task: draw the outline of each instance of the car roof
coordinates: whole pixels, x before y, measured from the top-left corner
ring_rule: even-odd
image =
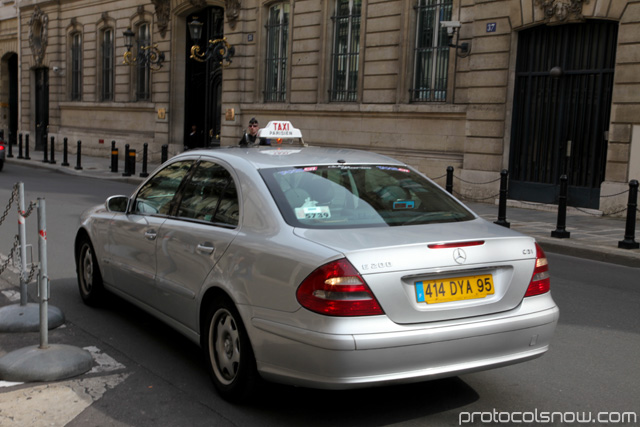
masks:
[[[204,149],[188,151],[183,155],[196,155],[216,157],[234,164],[245,162],[257,169],[294,166],[336,164],[379,164],[405,166],[404,163],[390,157],[372,152],[361,150],[321,147],[304,147],[292,145],[282,145],[280,146],[258,146],[246,148],[242,147],[227,147],[211,149]]]

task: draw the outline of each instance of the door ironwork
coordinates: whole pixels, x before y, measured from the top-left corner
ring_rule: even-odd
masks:
[[[191,148],[220,146],[221,119],[222,65],[212,60],[201,62],[189,58],[192,43],[187,29],[186,64],[186,77],[184,139],[186,147]],[[202,40],[211,40],[223,38],[224,9],[217,7],[210,7],[187,17],[187,22],[191,22],[196,17],[203,25]]]
[[[522,31],[519,35],[511,140],[509,198],[545,203],[557,203],[560,178],[565,173],[568,178],[568,203],[572,206],[595,208],[599,206],[600,186],[604,179],[607,149],[607,130],[609,125],[618,24],[614,22],[590,21],[583,23],[558,26],[542,26]]]
[[[35,149],[40,150],[44,148],[44,143],[43,138],[47,137],[49,118],[49,89],[48,68],[39,68],[35,70],[35,78],[36,82],[35,87],[35,112],[36,128]]]

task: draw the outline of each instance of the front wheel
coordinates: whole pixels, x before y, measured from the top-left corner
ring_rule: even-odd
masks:
[[[203,345],[208,369],[213,382],[220,395],[226,400],[233,402],[239,402],[244,401],[251,397],[259,381],[254,355],[243,323],[237,310],[231,301],[225,298],[216,301],[208,313]]]
[[[80,247],[77,253],[76,265],[77,269],[77,276],[80,294],[83,301],[88,305],[96,305],[102,301],[104,290],[102,278],[93,247],[88,238],[84,238],[80,243]]]

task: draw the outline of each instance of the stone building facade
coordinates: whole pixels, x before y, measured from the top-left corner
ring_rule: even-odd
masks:
[[[454,167],[456,193],[474,200],[493,201],[498,191],[500,171],[509,169],[511,197],[541,203],[556,203],[559,176],[569,176],[570,204],[613,212],[625,206],[629,179],[640,179],[640,0],[177,0],[0,0],[0,59],[0,103],[4,130],[11,127],[7,105],[18,105],[14,133],[29,134],[36,147],[42,148],[42,135],[72,141],[82,140],[82,152],[109,155],[111,141],[140,151],[147,142],[152,157],[159,158],[161,145],[168,145],[171,155],[187,147],[191,125],[199,130],[196,146],[237,144],[251,116],[264,125],[271,119],[286,119],[302,130],[306,143],[371,150],[401,158],[442,184],[447,166]],[[225,39],[236,50],[231,63],[198,65],[189,57],[190,39],[187,25],[197,17],[213,37]],[[124,33],[130,27],[135,34],[134,55],[142,46],[157,45],[165,60],[156,72],[122,63],[126,50]],[[17,54],[18,90],[9,91],[10,58]]]

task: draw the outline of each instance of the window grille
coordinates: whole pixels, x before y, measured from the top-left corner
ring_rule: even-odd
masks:
[[[269,13],[268,22],[266,26],[267,34],[266,65],[265,88],[264,94],[265,102],[285,102],[286,98],[286,83],[288,36],[289,15],[290,7],[288,3],[280,3],[269,7]]]
[[[137,71],[136,100],[143,101],[150,100],[151,96],[150,91],[150,68],[149,63],[145,64],[138,62],[136,67]],[[138,26],[137,43],[137,48],[139,53],[143,47],[148,47],[151,43],[149,26],[146,22]]]
[[[82,97],[82,36],[79,32],[72,35],[71,46],[71,100],[80,101]]]
[[[101,50],[102,56],[101,83],[101,99],[104,101],[108,101],[113,100],[114,83],[113,78],[114,64],[113,41],[113,29],[105,29],[103,33]]]
[[[330,97],[331,101],[348,102],[353,102],[357,100],[357,86],[359,67],[360,37],[361,7],[361,0],[337,0],[335,14],[332,18],[334,22],[334,36],[332,78]]]
[[[414,78],[411,101],[446,101],[449,60],[449,42],[446,28],[441,28],[440,22],[451,20],[452,10],[452,0],[418,0],[416,11],[417,18],[414,63]]]

